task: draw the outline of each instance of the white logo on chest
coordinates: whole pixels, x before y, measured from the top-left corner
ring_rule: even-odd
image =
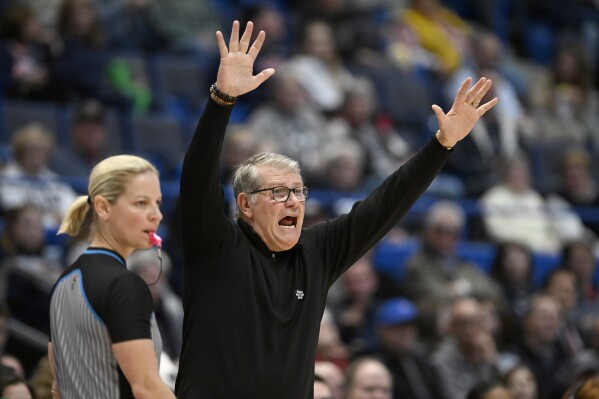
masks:
[[[301,290],[297,290],[296,289],[295,294],[298,300],[302,300],[304,297],[304,292]]]

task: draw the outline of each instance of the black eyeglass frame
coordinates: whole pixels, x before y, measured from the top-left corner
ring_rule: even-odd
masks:
[[[310,188],[306,186],[300,186],[295,188],[291,188],[284,186],[276,186],[267,188],[255,190],[246,194],[255,194],[261,192],[267,191],[271,191],[272,200],[276,202],[286,202],[289,198],[292,191],[297,198],[296,190],[301,190],[303,195],[304,199],[297,199],[301,202],[304,202],[308,200],[310,195]],[[284,199],[280,200],[275,199],[275,190],[283,188],[287,190],[287,194]]]

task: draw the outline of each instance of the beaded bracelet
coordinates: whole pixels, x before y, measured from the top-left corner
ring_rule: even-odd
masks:
[[[216,85],[216,83],[215,83],[211,85],[210,89],[210,93],[227,105],[233,105],[237,102],[238,97],[231,96],[221,91]]]

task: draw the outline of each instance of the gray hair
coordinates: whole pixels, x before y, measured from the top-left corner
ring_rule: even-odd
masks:
[[[301,169],[298,162],[286,156],[280,154],[263,152],[254,155],[248,159],[237,168],[233,174],[233,187],[235,199],[242,192],[248,193],[252,191],[260,189],[263,182],[262,177],[259,173],[259,167],[271,167],[286,172],[295,173],[301,177]]]
[[[457,227],[461,229],[465,225],[466,219],[466,215],[464,209],[456,202],[448,200],[440,200],[433,204],[428,211],[425,220],[425,226],[429,227],[431,226],[435,226],[442,220],[450,219],[455,225]]]

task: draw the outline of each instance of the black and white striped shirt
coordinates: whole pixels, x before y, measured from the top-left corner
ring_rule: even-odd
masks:
[[[97,248],[89,248],[60,277],[53,290],[50,309],[51,342],[55,359],[56,377],[62,399],[77,398],[133,398],[130,386],[115,359],[112,349],[112,344],[138,339],[152,339],[158,358],[161,352],[161,341],[155,320],[151,295],[147,286],[140,277],[126,269],[126,264],[123,258],[113,251]]]

